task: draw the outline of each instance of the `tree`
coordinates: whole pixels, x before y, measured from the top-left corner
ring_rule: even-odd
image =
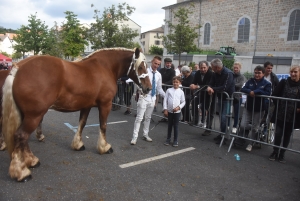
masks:
[[[0,51],[1,54],[7,57],[11,57],[10,56],[7,52]]]
[[[91,43],[93,49],[107,48],[116,47],[123,47],[130,48],[134,47],[134,43],[132,41],[138,34],[137,32],[131,29],[126,25],[121,23],[128,20],[128,16],[132,14],[135,9],[134,7],[130,7],[127,3],[122,3],[117,6],[117,9],[113,4],[110,8],[105,8],[101,15],[99,10],[94,10],[94,18],[96,22],[91,24],[91,28],[87,32],[87,38]],[[90,6],[93,7],[93,4]]]
[[[61,37],[61,46],[64,56],[68,58],[71,57],[73,58],[79,56],[81,52],[82,54],[84,51],[84,46],[88,44],[84,37],[85,30],[83,29],[85,28],[81,28],[79,20],[75,17],[78,17],[74,13],[70,11],[67,11],[63,13],[67,14],[66,15],[67,22],[62,24]]]
[[[62,39],[61,34],[58,26],[56,21],[55,24],[49,31],[48,34],[47,42],[46,40],[47,45],[45,49],[43,50],[43,54],[47,54],[53,56],[63,58],[64,54],[62,49],[61,46]]]
[[[43,51],[46,46],[46,42],[48,34],[48,26],[43,22],[39,19],[37,19],[36,13],[35,15],[30,15],[28,20],[29,24],[26,26],[22,25],[20,29],[17,30],[17,35],[15,39],[14,40],[18,44],[14,46],[14,49],[18,52],[23,53],[23,57],[25,53],[26,52],[33,51],[34,55],[36,55],[42,51]]]
[[[23,56],[20,52],[16,52],[12,54],[12,59],[19,59]]]
[[[159,46],[152,45],[149,50],[150,54],[159,55],[163,55],[163,48],[157,47]]]
[[[198,34],[196,30],[200,29],[201,26],[199,25],[195,27],[191,27],[189,24],[189,20],[188,16],[189,10],[186,8],[180,7],[174,14],[174,20],[177,21],[177,24],[174,24],[170,21],[165,21],[169,28],[170,34],[167,35],[162,37],[163,39],[163,44],[167,51],[179,55],[179,63],[180,65],[181,57],[181,53],[185,52],[198,51],[199,51],[195,44],[194,45],[194,40],[198,38]],[[193,6],[193,4],[190,5]]]

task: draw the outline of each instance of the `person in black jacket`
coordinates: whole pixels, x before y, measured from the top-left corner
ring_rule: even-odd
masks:
[[[189,105],[192,98],[192,94],[190,89],[189,88],[185,88],[183,89],[184,91],[186,104],[185,105],[182,109],[183,119],[184,122],[189,122],[190,118],[189,119],[190,115]],[[184,66],[181,68],[181,72],[183,76],[183,80],[181,84],[184,87],[190,87],[194,78],[194,77],[191,72],[190,68],[188,66]]]
[[[198,124],[198,118],[199,120],[198,111],[198,105],[200,105],[202,116],[201,122],[198,126],[204,126],[205,116],[206,116],[206,112],[208,112],[207,119],[206,123],[208,123],[206,127],[210,129],[212,128],[213,114],[214,106],[214,102],[211,101],[215,99],[209,96],[208,92],[206,92],[206,88],[205,88],[199,92],[193,95],[197,96],[195,97],[192,105],[193,111],[193,115],[194,119],[193,124],[196,125]],[[199,63],[200,69],[195,74],[194,79],[190,87],[191,90],[196,90],[200,88],[203,88],[204,86],[209,84],[213,73],[209,68],[208,62],[206,61],[202,61]],[[205,131],[202,135],[205,136],[210,135],[210,131],[206,130]]]
[[[161,68],[160,71],[159,71],[162,77],[162,82],[163,86],[162,87],[164,91],[173,86],[165,86],[168,85],[172,85],[173,83],[173,77],[175,77],[175,71],[172,67],[172,60],[169,58],[165,58],[164,61],[164,68]],[[161,121],[165,122],[168,120],[164,118],[163,117]],[[163,103],[163,98],[162,100],[162,105]]]
[[[230,112],[230,102],[231,101],[227,100],[227,96],[223,92],[227,93],[230,98],[235,90],[235,82],[233,76],[233,72],[224,66],[223,65],[222,61],[219,59],[213,59],[211,62],[212,69],[214,73],[209,84],[209,86],[207,89],[208,94],[211,95],[215,93],[219,93],[217,94],[218,100],[218,107],[221,111],[220,112],[220,128],[221,132],[226,134],[226,130],[228,122],[227,121],[227,116]],[[213,139],[217,141],[217,144],[220,144],[222,137],[221,135],[220,135]],[[225,138],[224,144],[226,143],[227,139]],[[229,134],[228,133],[227,138],[229,138]]]
[[[300,102],[295,103],[294,101],[278,100],[274,99],[275,107],[274,112],[271,119],[271,122],[276,124],[274,145],[280,146],[282,141],[282,147],[287,148],[289,144],[291,135],[294,129],[300,129]],[[300,99],[300,66],[290,68],[290,77],[286,79],[282,79],[277,86],[272,94],[274,96],[286,98],[291,99]],[[273,161],[277,159],[280,163],[285,163],[285,150],[281,149],[279,153],[279,148],[275,147],[273,149],[273,153],[269,156],[269,160]]]

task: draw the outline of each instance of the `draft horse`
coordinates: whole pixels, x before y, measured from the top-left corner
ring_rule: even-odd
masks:
[[[139,87],[143,93],[148,93],[152,87],[148,75],[145,57],[136,47],[135,51],[122,48],[114,48],[110,49],[102,49],[95,52],[78,62],[68,62],[52,56],[35,56],[27,62],[19,64],[13,67],[4,84],[3,91],[3,100],[2,104],[3,114],[3,123],[2,131],[11,160],[9,170],[10,176],[18,181],[28,181],[31,177],[31,172],[29,168],[39,165],[39,160],[31,151],[28,144],[28,139],[31,133],[34,131],[41,121],[48,108],[52,108],[58,111],[65,112],[81,111],[80,116],[87,117],[91,107],[97,106],[99,111],[100,130],[97,145],[97,149],[100,154],[110,153],[114,152],[111,146],[106,140],[106,134],[107,118],[112,106],[112,100],[115,95],[117,88],[117,79],[126,73]],[[72,143],[72,148],[79,151],[83,145],[81,136],[81,132],[77,132],[74,137]],[[84,120],[87,118],[79,118]]]

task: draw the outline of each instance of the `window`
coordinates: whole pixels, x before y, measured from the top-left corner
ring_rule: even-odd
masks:
[[[243,18],[239,21],[238,26],[238,41],[236,42],[240,43],[249,42],[250,30],[250,20],[247,18]]]
[[[208,23],[206,23],[204,27],[204,43],[202,44],[206,45],[209,45],[210,43],[210,24]]]
[[[155,45],[160,45],[160,41],[158,40],[156,40],[155,43]]]
[[[288,34],[287,41],[289,41],[300,40],[300,10],[295,10],[291,13],[289,21]]]

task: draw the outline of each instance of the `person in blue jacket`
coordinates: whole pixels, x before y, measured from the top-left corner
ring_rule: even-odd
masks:
[[[257,95],[261,95],[270,96],[271,94],[271,83],[264,78],[265,68],[261,66],[257,66],[254,70],[254,78],[250,78],[245,84],[240,91],[247,94],[247,98],[245,108],[243,112],[243,114],[240,129],[240,134],[243,134],[245,129],[248,128],[249,130],[249,124],[253,125],[252,126],[251,139],[257,139],[257,136],[256,136],[260,121],[263,117],[266,105],[265,104],[265,98],[261,97],[257,97]],[[249,143],[246,149],[247,151],[251,151],[253,143]]]

